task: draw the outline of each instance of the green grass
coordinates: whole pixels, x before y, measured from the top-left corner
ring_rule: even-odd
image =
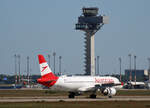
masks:
[[[117,90],[117,95],[120,96],[150,96],[150,90],[119,90],[118,92]]]
[[[150,101],[123,101],[101,102],[66,102],[62,101],[58,102],[46,102],[43,101],[39,102],[34,102],[16,103],[10,103],[12,102],[6,103],[0,103],[0,108],[150,108]],[[46,90],[0,90],[0,97],[29,97],[50,96],[66,96],[69,94],[66,92],[62,92]],[[117,96],[150,96],[150,90],[121,90],[117,92]],[[90,95],[87,93],[83,95],[86,96]],[[99,95],[103,95],[101,94],[99,93]]]
[[[39,96],[56,96],[63,95],[67,95],[67,92],[61,92],[46,90],[0,90],[0,97],[28,97],[32,96],[30,97]]]
[[[124,101],[118,102],[120,101],[115,101],[111,102],[34,102],[30,103],[32,102],[26,103],[0,103],[0,108],[150,108],[150,102],[148,101],[143,102],[129,101],[128,102]]]
[[[55,91],[45,90],[0,90],[0,97],[34,97],[43,96],[41,97],[46,96],[46,97],[49,96],[66,96],[69,94],[66,92]],[[119,90],[116,95],[119,96],[150,96],[150,90]],[[84,94],[84,96],[89,96],[89,93],[85,93],[87,94]],[[97,92],[98,93],[96,94],[101,96],[102,94]]]

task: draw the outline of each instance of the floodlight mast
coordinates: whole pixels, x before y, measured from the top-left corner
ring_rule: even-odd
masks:
[[[95,76],[95,44],[94,40],[95,36],[94,35],[104,24],[108,22],[108,17],[106,16],[100,16],[102,15],[97,16],[98,12],[98,8],[97,7],[93,7],[87,8],[83,7],[85,8],[82,8],[83,13],[82,15],[78,17],[78,23],[76,25],[76,30],[81,30],[85,32],[85,75],[88,75]]]

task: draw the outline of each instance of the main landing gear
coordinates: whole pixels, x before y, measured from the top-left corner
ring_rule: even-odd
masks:
[[[75,97],[76,95],[77,97],[77,94],[73,92],[69,92],[68,98],[70,98],[74,99]],[[97,94],[96,96],[96,94],[91,94],[89,97],[93,99],[96,99]],[[110,95],[108,95],[108,98],[112,98],[112,96]]]
[[[68,98],[75,98],[75,93],[74,92],[70,92],[68,96]]]
[[[95,99],[96,98],[96,94],[91,94],[90,97],[91,98]]]
[[[73,92],[69,92],[68,98],[73,98],[71,99],[75,98],[76,94]],[[92,94],[91,93],[90,98],[95,99],[97,95],[96,94]]]
[[[108,96],[108,98],[112,98],[112,96]]]

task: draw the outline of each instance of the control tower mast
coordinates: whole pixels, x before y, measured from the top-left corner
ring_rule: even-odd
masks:
[[[83,13],[82,15],[78,17],[78,23],[76,25],[76,30],[81,30],[85,32],[85,75],[89,75],[94,76],[95,74],[95,45],[94,47],[95,43],[94,40],[95,34],[104,24],[108,22],[108,17],[106,16],[100,16],[102,15],[97,16],[98,12],[98,8],[97,7],[93,7],[87,8],[83,7],[85,8],[82,8]]]

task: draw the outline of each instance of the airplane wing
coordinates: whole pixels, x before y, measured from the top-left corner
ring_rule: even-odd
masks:
[[[100,84],[92,85],[84,87],[79,88],[78,91],[84,92],[87,91],[97,91],[99,89],[104,89],[105,88],[114,86],[114,83],[111,83],[107,84]]]
[[[99,90],[103,90],[109,87],[110,88],[114,86],[116,86],[116,84],[112,83],[107,83],[105,84],[101,84],[91,85],[84,87],[79,88],[78,91],[84,92],[89,91],[95,91],[96,92],[99,88]]]
[[[87,87],[82,87],[77,90],[83,92],[88,91],[94,91],[95,90],[95,86],[85,86]]]
[[[101,86],[102,88],[115,86],[115,84],[113,83],[105,83],[107,84],[102,84]]]

